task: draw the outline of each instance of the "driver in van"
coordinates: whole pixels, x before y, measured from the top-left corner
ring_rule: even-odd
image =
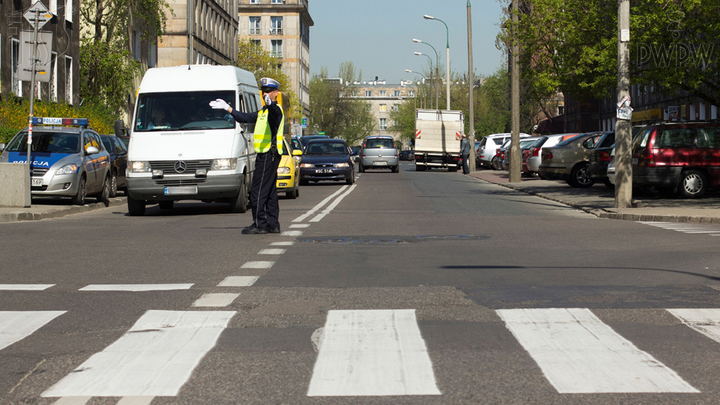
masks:
[[[261,89],[265,103],[264,109],[254,113],[244,113],[234,109],[221,99],[210,102],[210,106],[214,109],[224,110],[231,114],[236,121],[242,123],[250,123],[255,122],[255,129],[253,137],[253,143],[256,154],[256,160],[250,193],[250,203],[253,215],[253,224],[243,229],[241,233],[252,234],[280,233],[279,218],[279,206],[276,188],[277,169],[280,162],[283,144],[282,140],[278,141],[278,130],[284,127],[284,119],[282,110],[277,103],[277,99],[279,92],[279,82],[273,79],[265,77],[260,79]]]

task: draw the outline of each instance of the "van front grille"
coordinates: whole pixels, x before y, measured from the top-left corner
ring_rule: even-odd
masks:
[[[211,160],[178,160],[176,161],[150,161],[150,166],[152,170],[163,170],[163,172],[167,174],[171,173],[194,174],[199,169],[204,169],[209,170],[211,166]],[[175,169],[182,167],[184,163],[185,171],[179,171],[182,169]]]

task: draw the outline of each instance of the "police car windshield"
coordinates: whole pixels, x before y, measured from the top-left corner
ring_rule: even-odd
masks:
[[[78,153],[80,150],[79,133],[48,132],[33,132],[31,152],[58,153],[68,153],[66,154]],[[11,152],[27,152],[27,132],[23,132],[14,138],[5,150]]]
[[[134,132],[169,131],[179,131],[203,129],[226,129],[235,127],[235,120],[225,111],[211,108],[208,103],[219,98],[224,100],[235,109],[235,93],[231,91],[208,91],[202,92],[152,93],[141,95],[138,101],[138,106]]]

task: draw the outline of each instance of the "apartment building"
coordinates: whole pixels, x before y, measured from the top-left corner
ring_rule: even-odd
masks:
[[[239,24],[238,29],[240,38],[249,38],[260,45],[275,56],[282,67],[284,73],[289,76],[293,89],[300,101],[303,117],[309,117],[310,98],[309,94],[310,72],[310,45],[309,30],[314,24],[309,12],[308,0],[239,0],[238,8]]]
[[[173,12],[168,14],[166,33],[160,38],[157,48],[157,67],[166,67],[190,64],[236,65],[237,60],[237,36],[238,32],[237,11],[237,0],[167,0]]]
[[[52,33],[51,50],[41,46],[36,56],[48,64],[43,68],[45,73],[36,75],[35,98],[51,102],[63,101],[73,105],[79,102],[78,88],[79,56],[79,0],[41,0],[52,16],[44,25],[40,31]],[[30,68],[29,60],[32,56],[32,48],[28,45],[24,45],[21,36],[23,31],[31,33],[33,28],[23,15],[28,11],[35,0],[19,0],[17,1],[0,1],[0,14],[4,20],[0,27],[0,85],[2,96],[7,97],[12,95],[28,97],[31,93],[31,79],[28,71],[23,72],[23,64],[26,69]]]
[[[401,103],[405,100],[416,96],[417,86],[411,81],[403,81],[399,84],[389,84],[385,81],[372,81],[354,82],[357,89],[353,97],[364,100],[369,103],[372,113],[376,120],[376,130],[372,135],[386,135],[393,136],[396,140],[400,140],[400,134],[389,130],[392,124],[390,116],[390,112],[398,109]]]

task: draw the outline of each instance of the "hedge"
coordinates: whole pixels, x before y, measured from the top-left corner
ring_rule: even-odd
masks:
[[[100,105],[84,105],[76,107],[63,103],[55,103],[39,100],[35,100],[33,108],[33,116],[38,117],[88,118],[90,127],[102,134],[114,134],[114,123],[119,117],[111,113],[107,107]],[[0,143],[8,143],[16,133],[27,126],[30,108],[30,100],[25,98],[10,97],[0,99]]]

